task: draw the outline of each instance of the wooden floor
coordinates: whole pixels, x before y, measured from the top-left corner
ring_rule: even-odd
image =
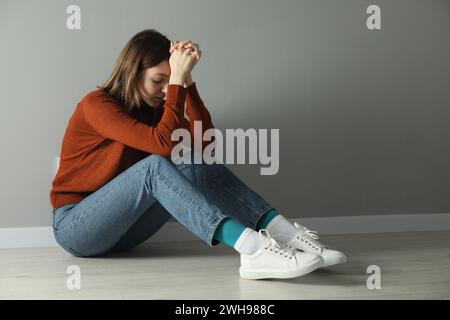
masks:
[[[0,249],[0,299],[276,299],[450,299],[450,232],[440,231],[436,232],[413,232],[357,235],[321,236],[322,240],[344,251],[349,256],[346,264],[320,269],[302,277],[284,280],[245,280],[238,277],[239,257],[233,250],[223,245],[211,248],[201,242],[154,243],[144,247],[139,247],[129,252],[100,258],[76,258],[58,248]],[[366,269],[370,265],[378,265],[381,270],[381,289],[368,290],[366,283],[369,276]],[[81,271],[81,289],[69,290],[66,283],[69,276],[66,272],[69,265],[78,265]]]

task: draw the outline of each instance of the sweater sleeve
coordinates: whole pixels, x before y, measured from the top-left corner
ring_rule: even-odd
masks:
[[[186,88],[187,92],[186,101],[186,112],[189,120],[185,119],[185,126],[188,127],[192,137],[194,137],[194,121],[202,121],[202,136],[207,129],[214,128],[212,121],[211,116],[208,110],[204,104],[197,90],[195,81],[192,85]],[[211,142],[209,141],[203,141],[202,149]]]
[[[186,95],[186,89],[178,85],[168,85],[167,99],[164,105],[163,110],[162,119],[154,126],[150,126],[137,120],[130,116],[119,106],[115,100],[104,94],[100,97],[94,96],[88,100],[83,110],[85,119],[90,126],[100,135],[104,137],[121,143],[128,146],[145,152],[163,155],[164,156],[170,156],[171,151],[176,142],[171,141],[171,135],[173,131],[184,124],[184,106]]]

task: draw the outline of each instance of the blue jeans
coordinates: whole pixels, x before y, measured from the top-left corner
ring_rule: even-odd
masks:
[[[238,178],[222,164],[185,164],[175,165],[170,159],[156,154],[152,154],[138,162],[78,203],[69,204],[53,209],[53,229],[55,238],[58,244],[73,255],[82,257],[97,256],[112,252],[127,250],[140,244],[157,232],[166,222],[172,216],[210,246],[215,246],[220,242],[213,238],[216,229],[223,219],[230,217],[246,227],[255,229],[260,218],[274,208]]]

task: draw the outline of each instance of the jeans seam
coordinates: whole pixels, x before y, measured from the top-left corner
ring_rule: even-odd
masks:
[[[207,235],[207,241],[211,246],[212,242],[213,236],[218,224],[215,222],[208,228],[210,229]],[[167,179],[168,180],[166,176],[161,174],[161,173],[156,171],[152,171],[153,174],[158,177],[161,181],[161,183],[165,184],[169,189],[172,189],[168,186],[171,184],[167,183]],[[213,204],[217,209],[219,214],[215,217],[212,218],[216,220],[220,221],[218,223],[228,216],[223,214],[219,208]],[[192,201],[188,202],[188,203],[191,209],[197,209],[194,207],[199,205],[194,201]],[[183,194],[187,200],[189,198],[181,189],[179,194],[177,191],[175,193],[183,198]],[[209,215],[200,205],[197,210],[207,214],[205,216]]]
[[[150,170],[154,176],[156,176],[160,181],[162,183],[169,189],[173,191],[183,199],[183,200],[189,199],[189,196],[187,195],[181,190],[173,183],[168,183],[167,180],[168,180],[167,176],[164,175],[157,171]],[[191,200],[187,203],[192,207],[190,208],[194,208],[193,206],[197,205],[197,203]],[[175,186],[175,189],[172,187]]]
[[[256,230],[256,228],[259,222],[264,215],[273,209],[276,209],[270,205],[268,205],[257,214],[255,219],[253,221],[252,219],[251,228],[254,230]]]
[[[216,231],[217,228],[224,219],[228,218],[227,216],[221,215],[220,217],[216,218],[216,221],[210,226],[210,230],[207,237],[207,241],[210,246],[212,246],[212,242],[214,239],[214,235]]]

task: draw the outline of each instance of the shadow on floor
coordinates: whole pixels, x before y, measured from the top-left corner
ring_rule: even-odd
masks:
[[[220,256],[237,255],[234,249],[221,245],[210,247],[207,245],[200,242],[194,245],[190,243],[186,247],[181,243],[167,245],[167,243],[155,244],[140,246],[134,248],[126,251],[112,252],[97,258],[112,258],[116,259],[125,258],[156,258],[179,257],[213,257]]]

